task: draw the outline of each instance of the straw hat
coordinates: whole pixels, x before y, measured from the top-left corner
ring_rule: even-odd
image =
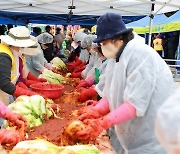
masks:
[[[34,41],[30,39],[30,35],[29,31],[26,27],[22,26],[17,27],[11,28],[8,35],[1,35],[0,37],[1,41],[7,44],[8,45],[10,45],[18,47],[27,47],[32,46],[36,43]]]
[[[29,55],[36,55],[40,53],[41,53],[41,48],[38,42],[38,39],[35,37],[31,35],[30,34],[30,39],[34,41],[35,42],[37,42],[32,46],[24,48],[21,48],[20,51],[22,54]]]

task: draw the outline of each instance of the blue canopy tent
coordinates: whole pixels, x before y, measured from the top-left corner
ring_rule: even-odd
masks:
[[[133,22],[126,24],[126,26],[131,27],[144,27],[149,26],[150,18],[151,17],[147,16],[143,18]],[[153,25],[159,24],[160,23],[169,18],[167,16],[163,14],[158,14],[160,15],[155,15],[153,21]]]
[[[178,11],[174,14],[168,18],[168,19],[163,22],[159,23],[161,24],[164,24],[174,22],[180,21],[180,10]]]
[[[19,25],[25,25],[25,23],[17,21],[13,19],[8,18],[0,17],[0,24],[6,24]]]
[[[81,15],[63,14],[49,14],[33,13],[15,12],[4,11],[0,11],[0,17],[8,19],[18,23],[18,22],[26,24],[30,23],[47,24],[56,24],[69,25],[67,24],[74,25],[95,25],[97,21],[97,18],[99,18],[99,16],[91,15]],[[128,23],[139,19],[145,16],[124,16],[123,19],[125,23]]]

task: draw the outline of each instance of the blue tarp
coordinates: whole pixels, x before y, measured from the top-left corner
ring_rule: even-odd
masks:
[[[1,17],[0,18],[0,24],[7,24],[20,25],[25,25],[25,23],[21,22],[17,22],[19,21],[15,22],[17,21],[12,19]]]
[[[145,17],[139,20],[126,24],[126,26],[131,27],[144,27],[149,26],[150,22],[150,17],[148,16]],[[155,25],[159,24],[165,20],[169,18],[165,16],[167,15],[161,14],[159,15],[154,16],[153,23],[153,25]]]
[[[99,16],[89,15],[79,15],[61,14],[45,14],[33,13],[15,12],[0,11],[0,20],[1,20],[1,17],[10,19],[11,20],[15,22],[15,21],[26,24],[31,23],[48,24],[56,24],[61,25],[59,24],[66,25],[95,25]],[[127,23],[140,19],[145,16],[127,16],[123,17],[124,22]],[[0,21],[0,22],[1,24],[2,22]]]
[[[180,21],[180,11],[177,11],[177,12],[168,18],[168,19],[161,23],[159,24],[165,24],[173,22]]]

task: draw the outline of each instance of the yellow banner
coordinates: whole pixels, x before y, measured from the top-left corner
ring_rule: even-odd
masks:
[[[180,21],[176,21],[178,22],[167,23],[169,24],[156,25],[152,27],[152,33],[158,33],[169,32],[176,31],[180,30]],[[142,34],[149,33],[149,26],[145,26],[147,27],[126,27],[129,28],[133,28],[134,31],[138,34]]]

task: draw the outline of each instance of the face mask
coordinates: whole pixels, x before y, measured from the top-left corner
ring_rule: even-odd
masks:
[[[111,58],[115,59],[117,52],[118,54],[119,49],[114,46],[114,44],[110,43],[105,44],[107,45],[102,45],[101,47],[103,54],[106,58]]]

